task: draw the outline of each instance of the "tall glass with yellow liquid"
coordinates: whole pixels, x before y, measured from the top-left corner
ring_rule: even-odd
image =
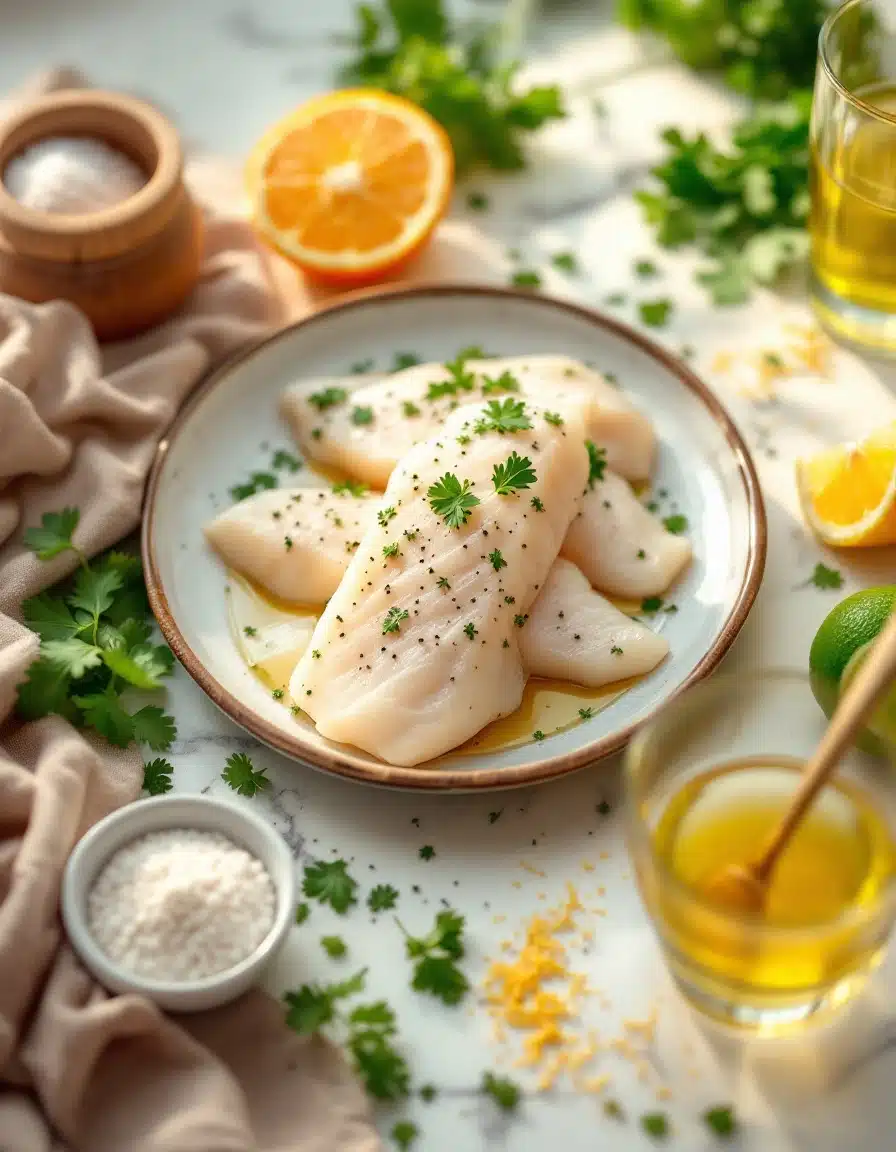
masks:
[[[886,354],[896,354],[896,11],[883,0],[850,0],[828,17],[820,36],[810,135],[810,221],[813,304],[821,319],[838,336]]]
[[[626,763],[628,834],[642,896],[674,979],[691,1004],[722,1023],[765,1034],[792,1030],[850,1000],[882,957],[896,914],[896,765],[877,763],[856,750],[847,756],[779,860],[761,916],[713,902],[710,881],[728,866],[748,864],[758,856],[795,790],[802,766],[817,744],[826,722],[813,698],[807,678],[794,672],[771,672],[714,678],[677,698],[637,734],[628,749]]]

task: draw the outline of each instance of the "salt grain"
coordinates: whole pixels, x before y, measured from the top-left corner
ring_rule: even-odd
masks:
[[[276,897],[271,877],[258,859],[222,834],[194,829],[169,829],[144,835],[115,852],[99,874],[88,896],[87,918],[89,930],[97,945],[108,957],[135,975],[162,981],[194,982],[229,970],[251,955],[268,933],[274,921]]]
[[[2,178],[8,193],[27,208],[50,213],[83,214],[99,211],[120,203],[137,193],[147,182],[146,173],[126,155],[100,139],[87,137],[49,137],[33,143],[6,165]]]

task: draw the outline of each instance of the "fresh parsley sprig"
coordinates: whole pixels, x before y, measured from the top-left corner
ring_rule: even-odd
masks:
[[[345,914],[351,906],[357,902],[357,882],[348,874],[346,861],[341,858],[331,862],[315,861],[305,867],[303,881],[303,892],[305,896],[328,904],[339,914]]]
[[[537,480],[536,474],[531,461],[528,457],[521,457],[514,451],[503,464],[495,465],[493,469],[492,478],[495,492],[499,495],[508,495],[518,490],[526,489],[532,486]]]
[[[270,787],[270,781],[266,774],[266,768],[256,769],[250,757],[244,753],[233,753],[226,761],[225,767],[221,775],[225,782],[240,795],[247,797],[252,797]]]
[[[444,519],[449,528],[458,528],[465,524],[469,517],[473,508],[481,502],[472,491],[472,484],[467,478],[462,482],[453,473],[445,473],[440,480],[430,486],[427,492],[427,498],[433,511]]]
[[[525,402],[508,397],[502,401],[498,400],[489,400],[482,415],[474,425],[474,430],[478,435],[493,432],[504,434],[532,429],[532,422],[526,410]]]
[[[405,935],[406,954],[414,963],[413,988],[434,996],[450,1006],[457,1005],[469,989],[469,981],[455,962],[463,958],[465,950],[463,940],[464,917],[449,909],[437,913],[434,926],[428,935],[418,938],[411,937],[399,922],[399,926]]]

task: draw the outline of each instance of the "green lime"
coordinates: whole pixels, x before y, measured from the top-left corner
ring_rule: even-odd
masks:
[[[827,716],[832,715],[844,687],[853,677],[865,654],[864,650],[875,639],[896,604],[896,584],[860,591],[846,598],[830,612],[819,628],[811,646],[809,659],[811,686],[816,699]],[[878,709],[867,733],[860,743],[868,751],[881,752],[879,737],[896,746],[896,687],[893,692]]]

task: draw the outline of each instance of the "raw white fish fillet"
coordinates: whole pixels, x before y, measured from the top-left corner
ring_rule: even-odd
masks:
[[[469,404],[481,398],[505,398],[513,393],[564,417],[567,411],[583,413],[586,436],[605,451],[609,466],[633,481],[649,476],[655,452],[655,437],[650,422],[601,374],[566,356],[538,356],[465,361],[461,377],[454,377],[444,364],[419,365],[375,380],[350,393],[358,378],[307,381],[291,386],[281,396],[280,409],[305,453],[312,459],[344,470],[382,490],[399,460],[410,446],[438,433],[446,416],[460,404]],[[467,383],[432,399],[426,398],[459,378]],[[501,386],[502,377],[517,389]]]
[[[278,597],[292,602],[313,605],[322,604],[332,595],[344,573],[350,557],[375,518],[381,497],[377,494],[360,496],[333,492],[328,489],[295,488],[268,490],[238,503],[204,527],[206,537],[227,565]]]
[[[582,420],[572,411],[561,428],[545,423],[533,407],[531,417],[538,422],[537,442],[532,432],[467,434],[483,407],[478,405],[454,411],[437,437],[409,450],[391,476],[376,525],[369,529],[317,625],[309,649],[297,665],[289,686],[293,701],[313,718],[323,737],[358,746],[390,763],[409,766],[431,759],[463,743],[491,721],[514,711],[520,704],[526,676],[520,654],[519,635],[581,501],[589,472]],[[481,503],[473,507],[465,524],[453,529],[431,508],[426,492],[447,473],[470,482]],[[529,459],[537,477],[531,486],[503,496],[495,493],[493,468],[505,464],[513,451]],[[390,558],[383,551],[396,543],[401,554]],[[533,497],[543,502],[542,512],[532,505]]]
[[[519,636],[520,651],[530,675],[574,682],[592,688],[649,672],[661,662],[669,651],[668,642],[661,636],[626,616],[592,588],[587,579],[575,565],[558,556]]]
[[[692,558],[692,547],[686,538],[669,533],[660,521],[643,506],[624,480],[607,468],[603,477],[586,493],[580,513],[572,522],[563,545],[562,555],[578,566],[593,586],[601,592],[636,599],[657,595],[667,589]]]

